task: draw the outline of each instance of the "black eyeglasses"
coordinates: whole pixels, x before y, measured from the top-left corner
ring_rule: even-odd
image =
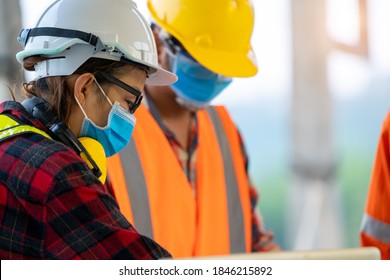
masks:
[[[104,72],[99,72],[95,75],[99,76],[103,78],[109,82],[116,85],[130,93],[136,97],[135,101],[133,102],[128,102],[129,108],[130,113],[133,114],[139,106],[140,105],[143,98],[143,97],[142,93],[133,87],[108,74]]]
[[[164,44],[169,50],[171,52],[176,55],[179,52],[181,52],[186,56],[196,62],[198,61],[184,48],[184,47],[177,39],[172,36],[167,37],[169,38],[162,39]]]

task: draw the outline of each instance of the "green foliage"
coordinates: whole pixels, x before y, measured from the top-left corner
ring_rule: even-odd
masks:
[[[372,162],[372,153],[350,152],[352,153],[345,153],[339,163],[336,176],[336,180],[340,188],[341,202],[342,230],[344,233],[343,239],[345,242],[344,247],[359,247],[359,233],[361,221],[365,205],[368,187],[371,174]],[[286,220],[287,206],[287,188],[289,185],[289,177],[285,169],[281,169],[263,178],[262,183],[259,182],[259,178],[255,178],[255,185],[259,187],[260,197],[259,207],[263,217],[266,227],[274,232],[275,240],[283,249],[288,250],[287,238],[288,232]]]
[[[346,244],[344,245],[347,247],[355,247],[359,246],[359,234],[362,217],[364,211],[366,200],[368,187],[371,174],[372,164],[372,154],[367,154],[363,155],[356,152],[354,153],[346,154],[340,164],[338,171],[337,178],[341,188],[341,194],[342,208],[345,219],[344,228]]]
[[[260,209],[266,228],[274,232],[274,239],[283,249],[287,249],[286,238],[287,231],[286,228],[286,219],[285,215],[287,210],[286,204],[287,200],[286,194],[287,194],[286,188],[288,181],[288,177],[284,170],[280,170],[280,171],[266,177],[263,183],[259,183],[257,178],[255,178],[255,185],[258,186],[260,197],[258,206]]]

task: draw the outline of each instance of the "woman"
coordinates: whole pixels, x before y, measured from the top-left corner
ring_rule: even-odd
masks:
[[[98,141],[107,156],[117,153],[128,143],[135,123],[134,113],[142,98],[141,93],[145,83],[156,84],[172,84],[177,76],[158,68],[156,47],[150,28],[131,0],[117,0],[114,6],[110,0],[60,0],[51,5],[42,15],[34,29],[22,30],[18,39],[25,48],[16,55],[25,70],[34,71],[34,79],[23,87],[28,99],[21,104],[10,100],[0,105],[0,259],[155,259],[170,256],[168,252],[150,239],[139,234],[121,214],[115,201],[99,180],[99,168],[88,156],[85,161],[80,155],[89,155],[77,137],[87,137]]]

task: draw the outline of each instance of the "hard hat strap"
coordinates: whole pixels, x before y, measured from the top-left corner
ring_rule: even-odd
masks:
[[[41,28],[22,29],[19,34],[17,39],[20,44],[24,47],[30,37],[47,36],[57,37],[72,38],[77,38],[86,42],[96,47],[100,42],[99,37],[92,34],[76,30],[58,28],[48,27],[39,27]]]

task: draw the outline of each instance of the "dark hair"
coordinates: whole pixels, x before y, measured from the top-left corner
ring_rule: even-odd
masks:
[[[26,97],[36,96],[45,100],[50,104],[54,113],[62,120],[66,122],[69,118],[72,106],[75,102],[72,90],[68,88],[66,81],[66,76],[54,76],[52,77],[48,77],[28,82],[23,84],[23,92]],[[91,73],[95,75],[99,70],[115,76],[123,74],[125,65],[131,65],[128,63],[115,61],[104,59],[94,58],[90,58],[79,67],[74,73],[75,74]],[[23,68],[30,70],[38,63],[47,59],[47,58],[40,56],[33,56],[26,58],[23,62]],[[103,87],[107,82],[103,79],[96,78],[99,84]],[[127,72],[129,68],[125,68]]]

